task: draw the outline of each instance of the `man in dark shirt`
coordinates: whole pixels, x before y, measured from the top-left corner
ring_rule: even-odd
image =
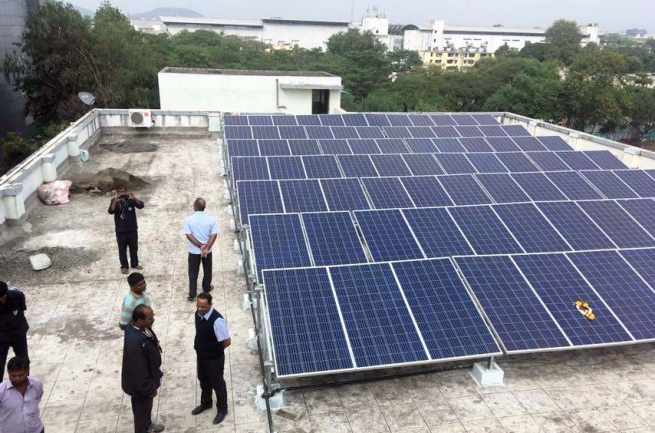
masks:
[[[112,199],[107,213],[114,215],[115,228],[119,252],[119,257],[122,274],[128,274],[129,270],[127,255],[127,249],[129,246],[131,267],[142,271],[143,267],[139,265],[138,254],[138,230],[136,213],[136,209],[144,209],[144,203],[137,198],[133,193],[128,193],[127,186],[120,186],[116,188],[117,195]]]
[[[151,420],[151,413],[153,405],[153,400],[157,395],[163,374],[161,370],[161,350],[159,341],[151,327],[154,322],[154,313],[152,309],[144,304],[136,306],[132,315],[132,322],[126,327],[124,339],[124,349],[122,365],[122,388],[125,393],[131,396],[131,402],[134,419],[135,433],[141,433],[160,432],[164,430],[164,426],[160,424],[153,424]]]
[[[27,339],[26,335],[29,328],[28,324],[24,315],[26,308],[26,302],[24,294],[17,290],[9,290],[6,282],[0,281],[0,383],[3,379],[6,360],[10,346],[16,356],[21,357],[28,358],[28,354]]]

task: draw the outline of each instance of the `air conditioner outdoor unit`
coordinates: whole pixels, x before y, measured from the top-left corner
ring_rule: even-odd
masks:
[[[128,126],[136,128],[141,127],[150,128],[154,123],[152,119],[151,112],[149,109],[129,109],[128,112]]]

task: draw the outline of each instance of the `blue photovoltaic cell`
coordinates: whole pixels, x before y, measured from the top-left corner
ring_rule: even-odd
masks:
[[[322,125],[327,126],[345,126],[345,124],[341,116],[340,115],[320,114],[319,113],[318,117],[320,120]]]
[[[434,153],[438,151],[432,140],[428,138],[409,138],[404,140],[405,141],[410,151],[414,153]]]
[[[628,167],[624,164],[613,154],[609,151],[605,150],[597,150],[593,151],[583,151],[582,153],[588,157],[597,165],[603,170],[628,169]]]
[[[379,154],[381,153],[379,148],[374,139],[360,139],[356,140],[348,140],[348,143],[351,149],[353,154],[361,154],[366,155],[375,154]]]
[[[263,139],[279,139],[281,138],[279,134],[278,127],[274,126],[251,126],[253,135],[253,138],[262,140]],[[300,138],[306,138],[304,137],[297,137]]]
[[[455,260],[458,265],[508,353],[529,350],[570,347],[570,344],[549,315],[509,257],[505,256],[495,256],[493,257],[459,257]]]
[[[571,200],[579,200],[602,199],[601,195],[577,172],[573,171],[563,171],[561,172],[549,172],[544,174]]]
[[[300,126],[278,126],[279,133],[281,138],[286,139],[306,139],[307,137],[304,127]]]
[[[305,126],[305,130],[308,138],[317,139],[330,139],[334,138],[330,127],[324,126]]]
[[[519,152],[521,151],[520,147],[516,145],[512,139],[508,137],[493,137],[487,136],[486,140],[496,152]]]
[[[259,151],[258,146],[256,140],[240,140],[231,140],[227,141],[228,154],[230,158],[236,156],[259,156]]]
[[[377,177],[378,174],[368,155],[338,155],[337,158],[342,169],[346,177]]]
[[[493,153],[471,153],[466,155],[467,159],[470,161],[477,171],[479,173],[504,173],[508,172],[508,170]]]
[[[452,205],[452,202],[441,185],[435,177],[432,176],[428,177],[405,177],[399,178],[417,207],[442,206],[447,206]]]
[[[291,154],[289,146],[287,140],[258,140],[259,151],[261,156],[287,156]]]
[[[342,177],[338,164],[335,157],[331,155],[317,155],[315,156],[303,156],[302,158],[307,176],[310,179],[319,178],[317,179],[326,178],[338,178]]]
[[[299,214],[278,214],[276,215],[250,215],[249,218],[251,234],[258,274],[258,281],[262,282],[262,270],[269,269],[299,267],[312,266],[303,233]]]
[[[358,127],[357,130],[358,133],[361,138],[383,138],[384,136],[381,129],[378,127]]]
[[[503,203],[526,202],[531,200],[523,191],[517,183],[507,174],[478,174],[476,177],[488,192],[496,203]]]
[[[264,275],[266,296],[270,320],[276,364],[276,372],[278,377],[312,373],[334,371],[354,368],[326,268],[312,268],[275,271],[266,271]]]
[[[478,124],[472,116],[468,114],[463,114],[459,115],[453,115],[451,116],[457,125],[478,125]]]
[[[512,137],[512,139],[517,146],[524,152],[533,152],[548,151],[549,149],[540,142],[537,138],[529,136],[524,137]]]
[[[521,253],[523,251],[490,207],[484,206],[476,206],[474,207],[459,207],[449,208],[450,213],[462,231],[477,254],[498,254]]]
[[[247,224],[249,214],[259,214],[282,213],[284,210],[280,193],[277,181],[239,181],[237,185],[238,200],[241,224]]]
[[[360,138],[355,127],[331,127],[332,132],[335,138],[340,139],[338,138],[349,139],[356,139]]]
[[[279,126],[284,125],[291,126],[296,125],[298,124],[296,120],[295,116],[287,115],[275,115],[277,116],[272,116],[271,115],[273,124]]]
[[[620,170],[613,173],[618,177],[641,197],[655,197],[655,181],[645,171],[639,170]]]
[[[407,115],[414,126],[434,126],[434,123],[428,115],[414,114]]]
[[[567,200],[567,199],[551,181],[542,173],[513,173],[509,174],[534,201],[544,201]]]
[[[635,224],[631,224],[629,215],[614,201],[583,201],[577,203],[614,242],[620,248],[655,247],[655,240],[645,230]]]
[[[316,140],[288,140],[290,149],[292,155],[320,155],[321,151]]]
[[[652,235],[655,236],[655,201],[648,199],[638,199],[634,200],[623,200],[617,201],[621,207]]]
[[[266,180],[270,179],[267,162],[267,158],[261,157],[234,157],[232,160],[232,174],[234,182],[241,180]]]
[[[464,154],[435,154],[434,156],[443,168],[446,173],[451,174],[468,174],[477,172],[475,168],[469,161]]]
[[[345,179],[323,179],[320,181],[323,188],[323,191],[329,207],[330,211],[369,209],[370,207],[365,194],[363,188],[358,179],[354,178],[347,178]]]
[[[650,339],[655,338],[655,294],[651,289],[616,251],[594,251],[596,252],[572,253],[568,255],[596,291],[604,300],[617,317],[637,340]]]
[[[413,124],[410,120],[408,116],[403,114],[396,114],[388,113],[387,117],[392,126],[413,126]]]
[[[570,170],[569,168],[555,153],[546,151],[547,152],[533,152],[527,153],[527,156],[538,165],[540,169],[545,172],[550,171],[566,171]]]
[[[439,176],[438,179],[450,197],[456,205],[490,204],[492,201],[480,186],[472,175],[456,175],[454,176]]]
[[[375,208],[379,209],[400,208],[415,207],[411,199],[398,178],[394,177],[392,178],[363,178],[361,179]]]
[[[239,116],[228,115],[224,116],[224,121],[226,126],[245,125],[249,125],[248,118],[249,117],[243,116]]]
[[[433,157],[432,155],[422,154],[404,154],[402,157],[414,176],[443,174],[443,171],[441,167]]]
[[[525,255],[512,257],[517,265],[571,341],[575,346],[579,346],[629,341],[633,340],[609,309],[603,304],[601,300],[569,261],[564,254],[542,254],[538,255]],[[594,321],[589,320],[572,307],[577,300],[588,303],[596,317]]]
[[[318,180],[294,180],[280,181],[280,187],[285,206],[285,213],[301,212],[328,211],[327,206],[321,190],[320,185]]]
[[[303,166],[301,157],[297,156],[280,156],[278,157],[271,157],[267,158],[271,179],[305,179],[306,175]]]
[[[320,120],[318,116],[312,115],[297,115],[296,118],[298,125],[315,126],[320,126],[321,124]]]
[[[402,211],[415,234],[427,257],[434,258],[461,255],[470,255],[474,254],[466,239],[452,219],[446,209],[442,208],[418,208],[416,209],[403,209]]]
[[[536,172],[541,171],[529,160],[525,154],[521,153],[498,153],[497,156],[499,160],[508,168],[510,172],[515,173]]]
[[[537,203],[537,205],[553,225],[557,228],[559,232],[575,250],[587,250],[594,249],[615,248],[614,244],[574,202]]]
[[[357,367],[379,366],[428,360],[427,355],[395,279],[389,264],[373,264],[337,267],[329,269],[340,306]]]
[[[439,152],[446,153],[450,152],[459,153],[463,153],[467,151],[461,144],[458,139],[454,138],[438,138],[432,140],[436,147]]]
[[[459,134],[463,137],[483,137],[484,135],[479,129],[477,126],[457,126],[455,128]]]
[[[225,128],[225,140],[236,139],[252,139],[253,135],[252,130],[250,126],[230,126]]]
[[[461,137],[461,136],[457,130],[452,126],[438,126],[432,128],[436,135],[440,138],[456,138]]]
[[[469,138],[460,138],[459,141],[466,150],[468,152],[484,152],[489,153],[494,151],[483,137],[471,137]]]
[[[362,246],[357,232],[349,212],[325,212],[321,213],[307,213],[302,215],[304,226],[316,266],[332,265],[356,263],[366,263],[367,259]]]
[[[393,266],[401,286],[432,359],[448,359],[498,353],[501,351],[449,259],[439,259],[394,263]]]
[[[252,127],[253,125],[264,126],[273,125],[273,122],[271,116],[248,116],[249,123]]]
[[[531,135],[523,126],[519,125],[501,125],[501,127],[507,135],[514,137],[523,136],[529,136]]]
[[[507,133],[504,130],[500,125],[480,125],[482,126],[478,126],[478,127],[486,137],[507,137]]]
[[[539,211],[533,203],[523,203],[521,204],[506,204],[493,206],[496,212],[526,252],[530,253],[539,252],[557,252],[570,251],[571,249],[543,215]]]
[[[409,127],[407,128],[413,138],[427,138],[436,137],[436,135],[432,128],[428,126],[422,126],[420,127]]]
[[[411,172],[405,163],[401,155],[392,155],[370,155],[370,158],[375,166],[380,177],[381,176],[407,176],[411,175]]]
[[[341,115],[345,125],[348,126],[365,127],[369,126],[364,115],[360,113],[352,113],[350,114],[343,114]]]
[[[594,162],[581,152],[572,151],[570,152],[556,152],[556,155],[560,157],[572,170],[597,170],[599,169],[597,165],[593,163]]]
[[[435,125],[440,126],[444,126],[457,125],[457,124],[450,115],[429,115],[429,116]]]
[[[649,284],[651,288],[655,288],[655,249],[641,249],[639,250],[621,250],[619,252],[630,264],[645,281]]]
[[[395,139],[389,138],[391,139],[377,139],[375,140],[378,146],[383,154],[399,154],[410,153],[405,143],[402,139],[395,138]]]
[[[412,136],[406,127],[398,126],[393,127],[383,127],[384,134],[389,138],[411,138]]]
[[[366,113],[365,117],[370,127],[371,126],[375,126],[380,127],[391,126],[391,124],[387,118],[388,117],[384,114]]]
[[[399,210],[378,210],[374,211],[356,211],[355,215],[374,261],[385,261],[424,258],[423,254]]]
[[[568,145],[566,141],[564,141],[561,137],[557,136],[545,136],[543,137],[536,137],[548,150],[553,151],[573,151],[572,147]]]
[[[471,116],[475,119],[478,124],[483,125],[498,125],[499,123],[494,117],[488,114],[471,114]]]
[[[352,154],[352,152],[347,140],[343,139],[319,139],[319,145],[323,153],[324,154],[329,155]]]
[[[582,171],[581,174],[586,178],[606,197],[611,199],[630,198],[638,198],[639,196],[627,185],[611,171],[603,171],[598,170],[594,171]]]

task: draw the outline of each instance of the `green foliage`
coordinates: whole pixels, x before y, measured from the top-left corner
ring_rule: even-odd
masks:
[[[567,65],[571,63],[580,49],[580,43],[583,36],[579,30],[576,22],[561,19],[556,21],[546,30],[545,35],[546,43],[550,45],[546,53],[547,58],[556,59]]]
[[[373,34],[369,31],[361,32],[357,29],[350,29],[345,32],[340,32],[330,37],[327,42],[327,51],[332,54],[342,56],[344,56],[349,53],[371,51],[383,54],[386,52],[386,46],[377,40]]]

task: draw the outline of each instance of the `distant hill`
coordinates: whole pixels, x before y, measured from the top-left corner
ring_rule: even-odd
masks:
[[[192,10],[183,8],[168,8],[164,7],[162,8],[158,8],[145,12],[137,14],[132,14],[128,17],[131,19],[157,19],[161,16],[188,17],[194,18],[203,17],[203,15],[196,12]]]
[[[83,16],[87,16],[92,17],[95,15],[95,12],[89,9],[84,8],[79,6],[73,5],[76,10]]]

